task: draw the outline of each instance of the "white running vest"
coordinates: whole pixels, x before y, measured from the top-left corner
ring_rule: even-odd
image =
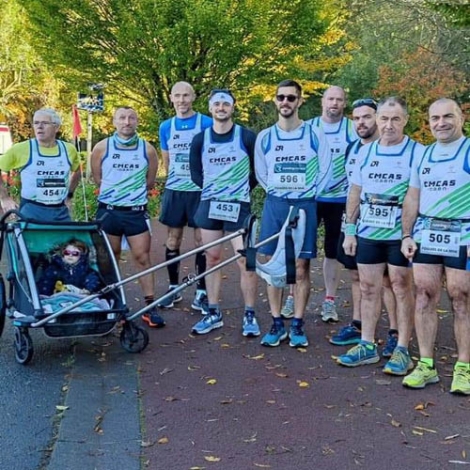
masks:
[[[30,156],[28,162],[21,171],[21,197],[30,200],[45,204],[60,204],[65,200],[68,192],[71,164],[66,147],[63,142],[57,140],[58,154],[55,156],[45,156],[41,154],[38,143],[36,139],[30,139]]]
[[[102,178],[98,200],[103,203],[118,206],[134,206],[145,205],[147,202],[147,184],[148,158],[146,152],[146,145],[144,139],[139,139],[136,147],[130,149],[117,147],[114,137],[107,138],[107,149],[101,163]]]

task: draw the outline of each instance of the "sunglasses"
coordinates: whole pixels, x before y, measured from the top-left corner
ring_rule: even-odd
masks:
[[[80,256],[81,252],[78,250],[64,250],[63,253],[64,256],[76,256],[74,257]]]
[[[363,98],[365,99],[361,99],[355,100],[352,104],[352,108],[354,109],[363,106],[368,106],[376,110],[377,110],[377,102],[374,100],[370,98]]]
[[[298,98],[298,96],[294,95],[290,95],[278,94],[280,95],[276,95],[276,100],[279,102],[283,102],[286,98],[287,100],[287,101],[291,103],[295,102]]]

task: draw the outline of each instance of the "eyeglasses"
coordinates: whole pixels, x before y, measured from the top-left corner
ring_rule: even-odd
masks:
[[[39,127],[37,126],[57,125],[55,123],[48,121],[50,122],[42,121],[34,121],[33,124],[33,126]]]
[[[72,256],[76,257],[80,256],[81,252],[78,250],[64,250],[63,253],[64,256]]]
[[[295,95],[290,95],[278,94],[280,95],[276,95],[276,100],[279,102],[283,102],[286,98],[288,102],[292,103],[296,101],[299,97]]]
[[[363,98],[365,99],[361,99],[355,100],[352,104],[352,108],[355,109],[362,106],[368,106],[376,110],[377,110],[377,102],[374,100],[370,98]]]

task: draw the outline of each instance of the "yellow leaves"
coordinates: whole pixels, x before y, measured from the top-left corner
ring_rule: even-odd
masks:
[[[166,444],[170,441],[169,440],[167,437],[164,437],[160,438],[157,442],[157,443],[163,445],[161,444]]]
[[[397,427],[401,427],[402,425],[402,424],[394,419],[392,419],[391,422],[392,426]]]
[[[248,359],[253,360],[261,360],[265,358],[265,354],[263,353],[261,354],[256,356],[252,356],[248,355],[244,356],[245,357]]]
[[[67,410],[70,408],[67,406],[57,405],[56,408],[58,411],[62,411],[62,412]]]
[[[308,382],[304,381],[297,380],[298,386],[301,388],[309,388],[310,386],[310,384]]]
[[[209,462],[218,462],[222,459],[220,457],[212,456],[204,456],[204,459]]]
[[[210,378],[212,379],[208,379],[206,382],[207,385],[215,385],[217,382],[218,381],[214,378]]]

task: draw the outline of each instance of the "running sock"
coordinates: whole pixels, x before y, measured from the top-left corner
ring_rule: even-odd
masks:
[[[468,369],[470,368],[470,364],[469,363],[465,363],[457,361],[455,364],[454,369],[454,370],[458,367],[460,367]]]
[[[335,297],[333,296],[325,296],[325,301],[333,302],[334,304],[335,300]]]
[[[167,267],[169,277],[169,281],[170,285],[178,285],[179,279],[179,271],[180,263],[176,262],[169,265]],[[170,261],[180,255],[180,249],[175,250],[171,250],[166,246],[165,255],[165,260]]]
[[[434,368],[434,362],[433,358],[431,358],[421,357],[419,361],[423,363],[430,368]]]
[[[292,322],[291,323],[292,326],[299,326],[299,327],[303,325],[303,319],[299,318],[293,318]]]
[[[398,335],[398,330],[394,329],[389,329],[388,335]]]
[[[351,325],[353,326],[360,331],[362,326],[362,324],[361,320],[352,320]]]
[[[376,345],[373,343],[368,341],[362,340],[361,339],[361,344],[365,346],[368,350],[372,350],[376,349]]]
[[[205,253],[201,252],[200,252],[196,254],[195,263],[196,274],[198,275],[204,273],[206,269],[206,258]],[[202,277],[197,283],[197,289],[200,290],[206,290],[206,286],[205,277]]]
[[[282,318],[278,317],[280,318],[273,317],[273,321],[275,325],[284,327],[284,323]]]
[[[218,303],[214,304],[209,303],[208,306],[208,308],[210,312],[215,311],[215,313],[220,313],[220,308]]]
[[[148,295],[150,296],[145,296],[144,299],[146,305],[149,305],[155,301],[153,300],[155,300],[153,295]]]

